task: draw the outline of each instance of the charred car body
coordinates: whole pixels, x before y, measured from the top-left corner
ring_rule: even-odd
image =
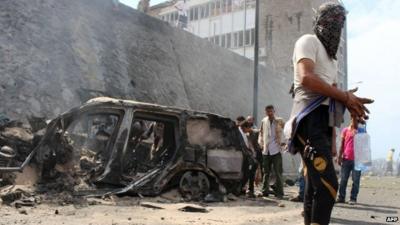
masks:
[[[61,173],[81,177],[86,184],[76,191],[88,194],[98,193],[100,189],[105,193],[136,193],[146,195],[157,195],[170,186],[178,185],[182,193],[189,196],[203,196],[213,190],[224,193],[238,191],[242,188],[242,164],[247,156],[244,143],[233,121],[218,115],[126,100],[121,100],[103,97],[90,100],[82,106],[65,113],[50,122],[42,139],[23,162],[0,165],[0,173],[4,174],[23,170],[29,164],[35,164],[39,171],[41,179],[53,179]]]

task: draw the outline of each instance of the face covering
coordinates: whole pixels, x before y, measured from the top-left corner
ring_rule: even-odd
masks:
[[[327,3],[320,6],[317,12],[314,23],[314,32],[325,48],[329,57],[336,60],[336,54],[340,43],[341,31],[344,25],[346,14],[345,8],[342,5],[334,3]]]

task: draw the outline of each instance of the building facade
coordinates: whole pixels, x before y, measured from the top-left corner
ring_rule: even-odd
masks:
[[[259,49],[259,60],[260,64],[267,66],[278,76],[282,76],[287,80],[289,88],[293,78],[292,57],[294,44],[301,35],[312,32],[314,12],[322,3],[327,2],[327,0],[260,0]],[[202,38],[206,39],[213,43],[250,59],[254,59],[255,21],[255,0],[186,0],[188,21],[187,31]],[[176,26],[178,18],[178,11],[176,7],[176,1],[171,1],[156,5],[151,7],[149,14],[169,23],[173,26]],[[338,51],[338,65],[339,69],[338,80],[338,88],[347,89],[347,50],[346,29],[344,29],[341,44]]]
[[[313,33],[313,22],[315,12],[322,3],[327,2],[327,0],[260,0],[260,28],[259,32],[260,50],[260,61],[265,62],[265,65],[290,82],[293,80],[293,71],[292,58],[294,45],[298,38],[304,34]],[[338,63],[338,87],[342,89],[347,89],[347,37],[346,28],[343,30],[341,43],[337,53]]]
[[[215,44],[228,49],[236,53],[251,59],[254,57],[255,23],[255,0],[190,0],[186,2],[187,6],[188,25],[186,29],[189,32],[202,38],[206,39]],[[171,1],[159,4],[151,7],[149,14],[169,23],[173,26],[176,26],[178,19],[178,11],[175,6],[176,2]]]

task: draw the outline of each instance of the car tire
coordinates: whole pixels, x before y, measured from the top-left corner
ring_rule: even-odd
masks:
[[[207,175],[204,173],[200,171],[187,171],[181,176],[179,184],[179,190],[183,198],[187,200],[199,200],[204,199],[204,198],[210,191],[210,181]]]

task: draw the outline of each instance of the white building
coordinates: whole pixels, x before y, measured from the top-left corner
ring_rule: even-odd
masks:
[[[188,25],[187,30],[195,35],[208,40],[222,47],[227,48],[239,54],[251,59],[254,57],[255,5],[255,0],[190,0],[186,2],[188,10]],[[151,7],[149,14],[168,22],[173,26],[177,25],[178,15],[178,11],[174,6],[176,2],[166,2]]]

